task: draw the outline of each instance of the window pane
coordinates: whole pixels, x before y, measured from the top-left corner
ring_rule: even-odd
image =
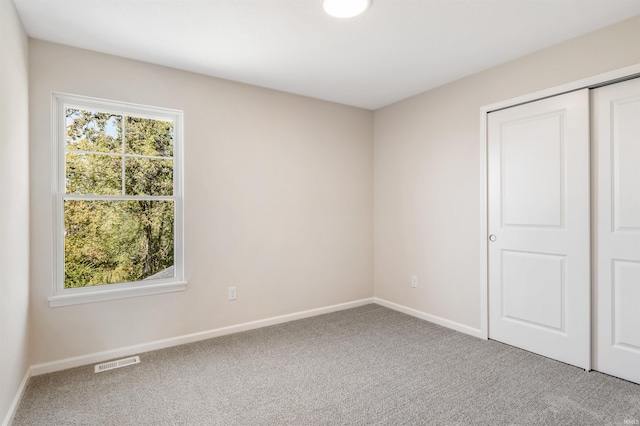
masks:
[[[173,157],[173,122],[167,121],[128,116],[126,119],[126,153],[148,156],[152,156]]]
[[[161,196],[169,196],[173,195],[173,160],[168,160],[128,157],[125,161],[125,177],[126,195]]]
[[[93,154],[68,153],[66,156],[66,192],[77,194],[116,195],[122,195],[122,161],[121,157]]]
[[[70,288],[173,277],[174,253],[174,201],[107,201],[85,200],[65,200],[64,207],[65,235],[64,240],[64,288]]]
[[[73,150],[118,153],[122,153],[122,116],[114,114],[80,109],[66,108],[66,150]]]

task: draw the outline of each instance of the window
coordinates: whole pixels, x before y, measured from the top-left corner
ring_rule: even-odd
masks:
[[[184,290],[182,242],[182,113],[178,111],[62,94],[53,94],[54,192],[54,226],[55,238],[54,295],[49,298],[50,307],[174,291]]]

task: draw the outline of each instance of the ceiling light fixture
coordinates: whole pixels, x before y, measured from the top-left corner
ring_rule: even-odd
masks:
[[[334,17],[341,18],[350,18],[362,14],[370,5],[370,0],[323,0],[323,7],[326,13]]]

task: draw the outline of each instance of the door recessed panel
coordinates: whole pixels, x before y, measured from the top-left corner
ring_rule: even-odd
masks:
[[[565,301],[564,292],[564,256],[526,252],[510,251],[504,250],[502,254],[502,303],[503,317],[513,320],[564,332],[564,305]]]
[[[503,226],[529,226],[560,227],[563,223],[563,194],[564,190],[563,177],[564,173],[563,154],[563,112],[555,112],[531,119],[517,121],[504,124],[502,130],[502,147]]]
[[[487,127],[488,232],[496,237],[487,241],[489,260],[489,338],[493,339],[580,367],[590,369],[589,333],[590,291],[589,151],[589,92],[584,89],[488,113]]]
[[[640,98],[632,97],[613,104],[611,117],[612,121],[612,169],[614,186],[613,190],[614,204],[614,231],[640,231],[640,167],[637,166],[640,162]]]
[[[593,130],[592,134],[594,169],[596,173],[593,222],[596,235],[593,260],[596,266],[595,295],[596,328],[594,369],[640,384],[640,77],[630,80],[594,89],[592,95]]]
[[[613,260],[613,287],[614,291],[613,300],[613,306],[614,310],[613,314],[614,340],[613,344],[635,350],[640,352],[640,262]]]

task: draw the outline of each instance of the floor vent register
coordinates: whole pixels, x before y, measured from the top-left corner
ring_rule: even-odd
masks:
[[[130,357],[121,359],[107,362],[95,365],[95,369],[94,372],[97,373],[106,371],[135,364],[139,364],[140,360],[139,356]]]

